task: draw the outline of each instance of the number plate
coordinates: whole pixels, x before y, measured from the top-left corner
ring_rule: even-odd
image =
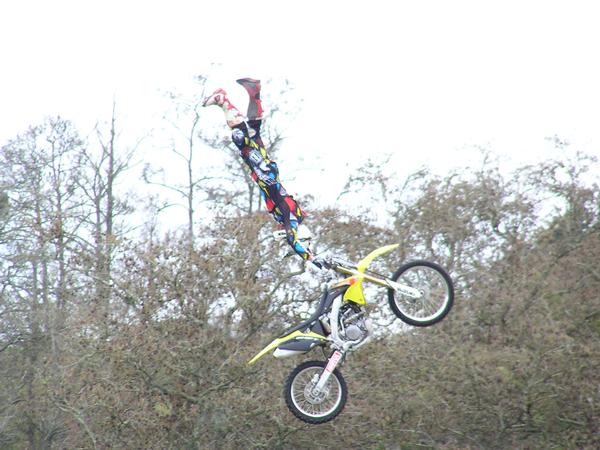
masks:
[[[331,357],[325,369],[325,371],[329,372],[330,373],[334,370],[342,356],[342,353],[336,350]]]

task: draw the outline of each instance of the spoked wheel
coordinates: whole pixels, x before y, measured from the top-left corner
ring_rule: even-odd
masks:
[[[442,320],[448,313],[452,307],[454,299],[454,292],[452,280],[445,270],[437,264],[428,261],[418,260],[402,265],[394,274],[391,279],[399,284],[411,287],[419,292],[418,299],[404,292],[400,289],[388,289],[388,298],[391,309],[401,320],[410,325],[423,327],[432,325]]]
[[[322,361],[307,361],[296,367],[290,374],[285,385],[284,394],[287,406],[296,417],[305,422],[312,424],[324,423],[333,419],[341,412],[345,405],[347,398],[347,386],[340,372],[336,368],[332,373],[325,387],[317,394],[314,389],[327,363]]]

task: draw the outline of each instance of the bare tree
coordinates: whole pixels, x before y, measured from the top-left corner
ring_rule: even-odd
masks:
[[[91,274],[95,288],[94,301],[104,317],[108,321],[110,313],[110,304],[112,296],[112,263],[114,256],[114,251],[118,240],[124,236],[127,230],[116,221],[133,211],[129,202],[118,197],[115,192],[115,186],[125,175],[130,168],[136,148],[128,149],[120,149],[118,142],[116,104],[113,103],[111,119],[105,132],[98,124],[95,129],[98,146],[96,149],[85,149],[81,158],[85,171],[79,181],[78,187],[86,203],[83,209],[83,213],[87,227],[90,231],[91,241],[83,240],[85,251],[90,250],[93,256],[93,273]],[[81,236],[86,236],[86,232],[82,229]]]
[[[188,97],[171,93],[169,95],[174,105],[172,116],[166,115],[165,119],[176,133],[172,136],[170,152],[184,164],[185,181],[157,180],[158,171],[147,164],[144,172],[144,178],[147,183],[158,185],[175,193],[184,200],[187,218],[187,230],[189,246],[189,251],[193,252],[195,235],[194,228],[196,219],[197,203],[196,194],[198,190],[202,189],[205,182],[219,178],[209,173],[206,166],[202,165],[202,160],[206,157],[202,154],[204,150],[199,146],[202,142],[198,137],[207,132],[199,131],[201,123],[201,102],[204,97],[206,78],[198,77],[199,94]],[[211,140],[203,139],[204,143]],[[196,174],[197,169],[201,175]]]
[[[61,427],[60,417],[47,411],[43,395],[39,394],[38,383],[44,383],[45,369],[54,365],[60,356],[61,335],[74,294],[75,286],[67,268],[68,252],[75,238],[80,223],[76,214],[80,204],[74,190],[80,171],[79,156],[83,143],[69,122],[57,118],[48,120],[41,126],[32,128],[7,144],[2,150],[1,178],[8,194],[10,209],[5,230],[9,240],[2,252],[2,259],[10,263],[4,267],[3,298],[10,299],[5,310],[6,316],[0,318],[4,324],[12,323],[9,345],[20,345],[25,359],[20,397],[32,406],[27,416],[25,433],[31,449],[49,444],[57,437],[53,432]]]

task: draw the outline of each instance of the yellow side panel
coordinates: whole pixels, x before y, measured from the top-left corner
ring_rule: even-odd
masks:
[[[364,296],[362,285],[362,279],[349,287],[344,294],[343,299],[346,301],[351,301],[355,303],[363,305],[366,304],[366,300]]]
[[[290,334],[281,338],[275,339],[248,362],[248,364],[252,364],[255,362],[267,353],[273,350],[283,343],[296,337],[301,336],[306,336],[322,340],[326,340],[327,339],[323,336],[313,332],[304,333],[298,330],[296,330]]]

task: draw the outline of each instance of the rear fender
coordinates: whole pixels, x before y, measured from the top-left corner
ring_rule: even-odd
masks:
[[[364,295],[362,283],[364,279],[360,274],[346,279],[350,285],[350,287],[345,291],[343,299],[346,301],[351,301],[358,304],[364,305],[366,302]],[[358,263],[356,268],[358,272],[363,273],[373,261],[376,258],[382,255],[390,252],[396,249],[400,244],[392,244],[381,247],[375,250],[370,253]]]

